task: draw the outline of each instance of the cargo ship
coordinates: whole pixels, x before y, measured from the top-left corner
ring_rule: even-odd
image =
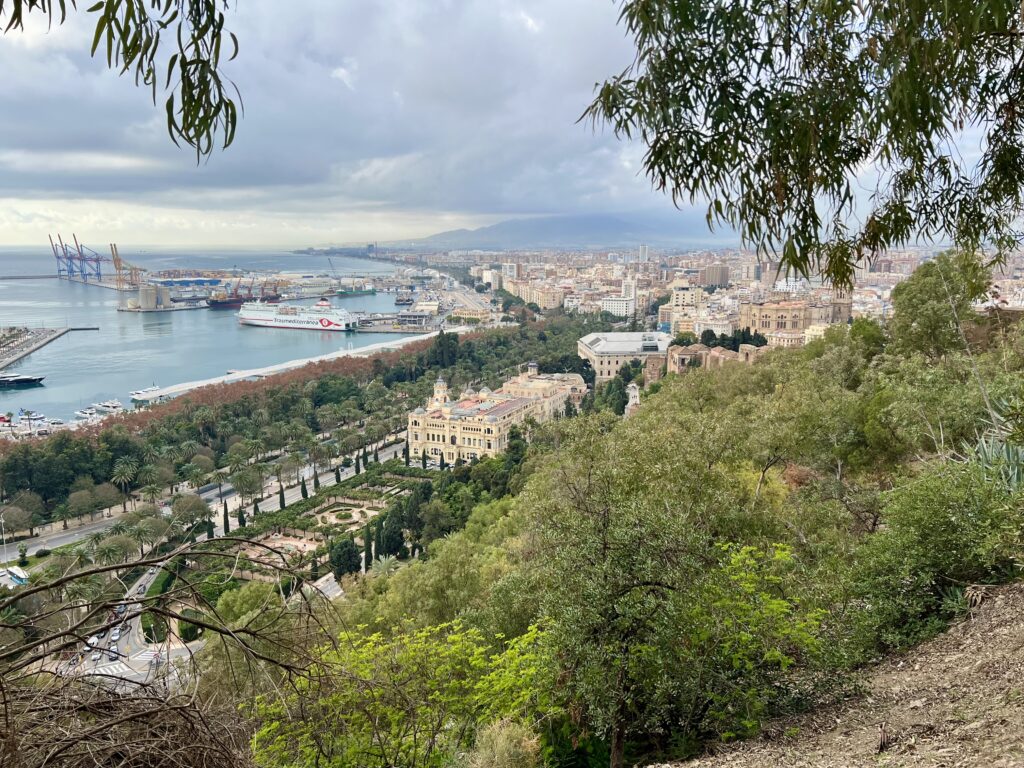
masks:
[[[360,289],[356,288],[341,288],[336,291],[335,295],[340,298],[373,295],[377,294],[375,288],[364,288]]]
[[[241,324],[264,327],[343,332],[355,330],[358,326],[358,318],[345,310],[334,307],[325,298],[312,307],[291,305],[269,304],[261,302],[245,302],[237,315]]]
[[[258,292],[254,292],[254,280],[250,282],[245,291],[242,290],[241,279],[229,290],[214,293],[207,298],[207,306],[212,309],[240,309],[245,303],[257,301],[272,304],[280,302],[282,297],[275,288],[270,289],[265,282],[260,288]]]

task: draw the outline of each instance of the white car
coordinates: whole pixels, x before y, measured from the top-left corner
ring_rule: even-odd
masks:
[[[121,636],[121,632],[120,628],[115,628],[112,634],[110,639],[112,643],[116,643],[120,640]]]
[[[101,658],[102,654],[101,650],[96,649],[94,652],[91,656],[91,660],[94,661],[99,661]]]

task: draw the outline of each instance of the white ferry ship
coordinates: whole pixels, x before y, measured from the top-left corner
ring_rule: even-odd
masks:
[[[333,307],[325,298],[312,307],[254,302],[244,303],[239,312],[238,317],[241,324],[265,327],[284,328],[342,332],[354,330],[358,327],[358,318],[343,309]]]

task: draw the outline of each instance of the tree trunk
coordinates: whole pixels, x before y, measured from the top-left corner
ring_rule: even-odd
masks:
[[[621,724],[617,724],[612,732],[610,754],[610,768],[624,768],[624,759],[625,727]]]

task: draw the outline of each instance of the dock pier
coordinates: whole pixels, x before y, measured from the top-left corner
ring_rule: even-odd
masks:
[[[65,327],[49,329],[45,328],[33,329],[25,329],[27,333],[26,337],[10,345],[9,349],[5,346],[0,348],[0,370],[5,368],[22,359],[44,346],[73,331],[100,331],[99,327]]]

